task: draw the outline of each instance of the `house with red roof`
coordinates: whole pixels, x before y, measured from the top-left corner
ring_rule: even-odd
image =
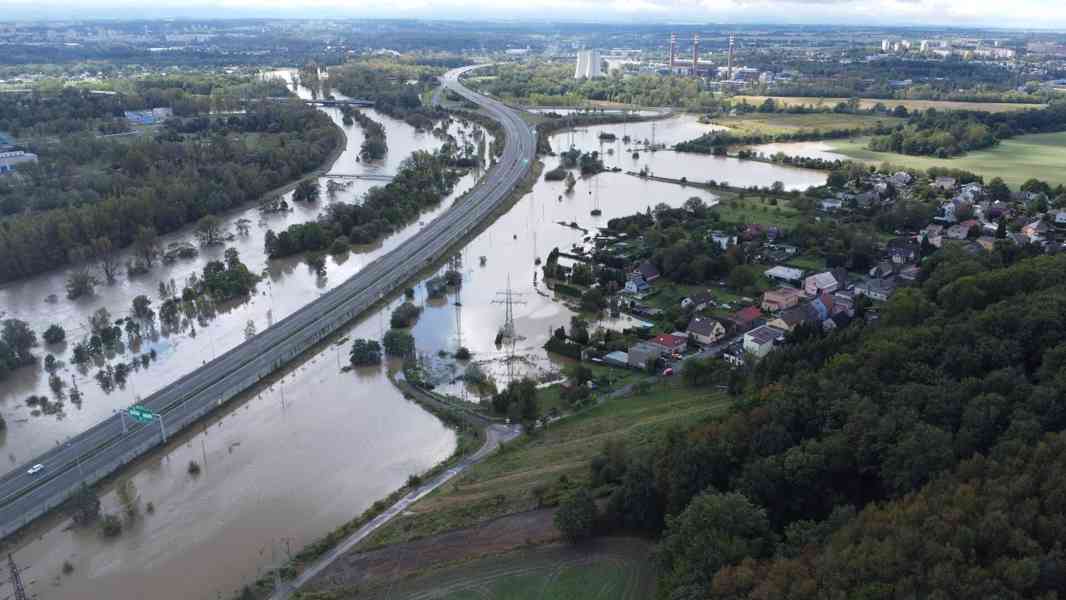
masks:
[[[763,323],[762,312],[757,306],[748,306],[737,311],[728,317],[729,322],[732,324],[736,332],[741,333],[746,332]]]
[[[659,347],[667,354],[679,353],[685,350],[687,346],[687,339],[683,337],[670,334],[661,334],[648,341],[651,344]]]

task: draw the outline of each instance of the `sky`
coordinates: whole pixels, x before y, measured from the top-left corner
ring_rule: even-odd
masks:
[[[765,23],[797,24],[910,25],[1009,28],[1066,29],[1066,0],[387,0],[154,0],[149,3],[131,0],[2,0],[6,7],[0,18],[25,19],[207,17],[355,17],[493,19],[618,22]]]

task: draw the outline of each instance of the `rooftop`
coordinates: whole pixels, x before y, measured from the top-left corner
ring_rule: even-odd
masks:
[[[786,332],[768,325],[764,325],[753,330],[745,334],[745,338],[749,339],[755,343],[761,345],[775,341],[784,338]]]

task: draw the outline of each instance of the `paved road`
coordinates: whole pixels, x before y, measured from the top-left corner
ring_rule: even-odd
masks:
[[[476,453],[464,459],[455,467],[448,469],[420,487],[410,492],[379,515],[353,533],[302,571],[296,579],[284,583],[271,595],[270,600],[287,600],[290,596],[317,576],[330,565],[375,531],[404,511],[410,506],[456,476],[493,453],[500,445],[517,437],[521,432],[521,426],[494,424],[485,428],[486,441]]]
[[[536,146],[534,131],[511,109],[497,101],[468,90],[457,82],[460,75],[475,66],[449,71],[442,79],[442,84],[475,103],[502,124],[507,139],[502,155],[480,184],[422,230],[336,288],[232,350],[151,395],[141,403],[160,416],[170,435],[190,424],[263,379],[392,292],[432,262],[446,254],[451,246],[476,228],[504,202],[530,169]],[[159,422],[142,425],[125,420],[129,428],[126,432],[118,415],[96,425],[0,478],[0,537],[8,535],[66,499],[83,482],[94,483],[162,442]],[[46,468],[36,475],[28,475],[25,470],[38,462]]]

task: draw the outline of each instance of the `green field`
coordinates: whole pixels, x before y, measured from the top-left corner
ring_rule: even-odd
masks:
[[[778,198],[776,206],[769,204],[769,198],[752,192],[745,192],[743,199],[738,192],[713,189],[712,192],[719,197],[718,203],[712,208],[721,215],[722,221],[730,223],[745,224],[758,224],[776,226],[788,229],[798,224],[803,218],[796,209],[792,208],[787,199]]]
[[[875,164],[888,163],[905,167],[923,170],[936,166],[966,170],[984,176],[986,180],[998,176],[1014,188],[1031,178],[1041,179],[1052,184],[1066,184],[1066,172],[1063,168],[1066,163],[1066,132],[1026,135],[1006,140],[991,149],[971,152],[963,156],[950,159],[943,159],[871,151],[866,147],[867,141],[861,138],[851,141],[828,142],[833,151],[851,158]]]
[[[386,589],[366,590],[357,597],[379,600],[505,600],[646,600],[654,595],[654,574],[650,557],[651,544],[645,541],[627,538],[604,538],[579,547],[556,545],[520,550],[437,570],[388,585]]]
[[[538,508],[534,488],[542,489],[546,505],[553,503],[588,479],[590,459],[599,454],[608,440],[622,437],[632,447],[648,443],[660,432],[670,427],[687,425],[726,411],[730,403],[728,397],[683,387],[675,380],[655,386],[645,394],[605,399],[602,403],[549,426],[547,430],[535,435],[520,438],[410,508],[408,512],[385,526],[361,545],[364,549],[423,537],[484,522],[500,516]]]
[[[731,116],[715,118],[712,123],[730,128],[736,135],[767,135],[790,134],[806,131],[841,129],[859,129],[870,130],[879,125],[894,126],[904,121],[902,119],[877,115],[822,113],[800,114],[778,113],[752,113],[741,116]]]
[[[1046,105],[1039,104],[948,101],[930,100],[883,99],[860,99],[860,108],[869,109],[880,103],[889,108],[901,105],[910,110],[925,110],[929,108],[935,108],[939,110],[970,110],[990,112],[1000,112],[1017,110],[1041,108]],[[847,98],[784,97],[783,97],[774,97],[776,101],[787,106],[800,106],[833,107],[842,102],[848,102]],[[768,96],[736,96],[732,99],[736,102],[744,100],[749,104],[759,106]]]

